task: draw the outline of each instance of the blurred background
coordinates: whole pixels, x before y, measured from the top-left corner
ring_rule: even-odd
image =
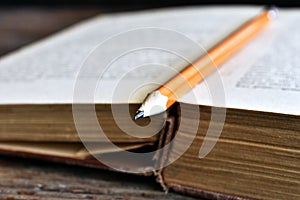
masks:
[[[300,1],[294,0],[295,1],[277,0],[226,0],[165,0],[161,1],[153,0],[71,0],[0,0],[0,56],[2,56],[25,45],[29,44],[35,41],[52,34],[82,20],[99,14],[128,11],[140,10],[167,7],[190,6],[224,5],[275,5],[279,7],[295,7],[300,5]]]
[[[222,0],[165,0],[161,1],[155,0],[2,0],[0,4],[12,5],[21,4],[25,5],[27,4],[46,5],[44,4],[51,5],[88,5],[86,4],[93,5],[107,5],[121,7],[123,6],[139,8],[153,7],[170,6],[190,5],[209,4],[267,4],[275,4],[279,6],[295,6],[300,5],[300,1],[294,0],[256,0],[258,1],[250,0],[226,0],[228,1]]]

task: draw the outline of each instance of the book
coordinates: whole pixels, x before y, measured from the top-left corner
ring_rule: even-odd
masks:
[[[133,117],[144,96],[182,69],[189,61],[194,59],[247,20],[259,13],[262,8],[254,6],[245,7],[197,7],[177,8],[104,15],[87,20],[36,43],[3,57],[0,61],[0,153],[5,154],[30,157],[87,166],[155,176],[164,189],[171,189],[185,194],[217,199],[237,199],[241,198],[268,199],[299,199],[300,171],[299,131],[300,109],[299,59],[296,53],[300,50],[298,28],[295,24],[300,18],[299,9],[281,9],[278,18],[269,24],[263,32],[221,67],[220,70],[209,77],[181,99],[166,113],[134,122]],[[135,155],[141,158],[135,159]]]

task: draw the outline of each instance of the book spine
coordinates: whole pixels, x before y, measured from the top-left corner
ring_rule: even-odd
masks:
[[[166,124],[160,135],[158,146],[158,149],[162,149],[161,151],[157,151],[157,152],[153,159],[156,161],[155,164],[155,169],[158,169],[156,173],[156,178],[157,182],[161,185],[163,189],[167,192],[169,188],[168,187],[165,183],[163,176],[163,170],[165,165],[168,160],[168,156],[171,148],[171,144],[168,149],[163,147],[171,142],[176,131],[176,117],[172,115],[169,115],[166,121]]]
[[[156,155],[155,154],[156,164],[156,169],[159,169],[156,174],[156,178],[157,182],[161,185],[163,189],[167,192],[171,189],[174,191],[185,195],[207,199],[233,200],[252,200],[253,198],[244,197],[211,191],[186,186],[174,183],[169,183],[164,180],[164,167],[168,161],[170,152],[172,151],[172,145],[169,145],[169,148],[164,148],[164,151],[157,151],[161,153]],[[179,119],[180,113],[180,105],[176,103],[170,110],[168,114],[167,123],[164,129],[161,133],[159,140],[158,149],[162,149],[166,145],[170,143],[175,136],[177,132],[180,123]]]

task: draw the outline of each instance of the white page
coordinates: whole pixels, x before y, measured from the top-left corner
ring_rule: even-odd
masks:
[[[258,13],[262,9],[257,7],[211,7],[197,8],[189,8],[171,9],[100,16],[77,25],[42,41],[22,49],[5,57],[0,60],[0,104],[29,104],[52,103],[72,103],[75,81],[80,68],[91,51],[96,48],[99,44],[112,36],[128,30],[145,27],[156,27],[173,30],[183,34],[207,48],[229,33],[242,23]],[[118,95],[114,95],[114,89],[119,77],[131,70],[130,66],[134,67],[148,62],[154,62],[174,67],[178,70],[184,67],[184,63],[176,65],[179,61],[171,55],[166,54],[160,57],[151,56],[151,50],[141,54],[133,53],[113,64],[101,82],[101,87],[97,87],[94,101],[98,103],[109,103],[113,102],[128,103],[140,103],[148,92],[155,89],[156,85],[151,85],[136,93],[128,99],[128,94],[132,94],[132,88],[151,82],[162,83],[174,74],[165,73],[153,68],[147,67],[142,72],[129,74],[129,78],[125,80],[124,86]],[[269,39],[269,35],[260,37],[222,67],[221,74],[225,84],[226,104],[229,107],[295,114],[299,114],[297,109],[288,108],[291,104],[285,94],[293,95],[299,99],[299,92],[293,91],[261,90],[236,87],[236,83],[240,77],[234,74],[242,75],[247,72],[245,61],[251,52],[251,47],[264,43],[265,37]],[[204,84],[200,84],[193,92],[197,97],[197,101],[188,94],[180,101],[198,104],[212,105],[209,94],[205,92]],[[180,51],[190,50],[188,46],[179,41],[171,42]],[[109,56],[114,53],[118,46],[108,46],[105,53]],[[297,11],[290,13],[283,11],[281,16],[298,16]],[[253,100],[243,95],[238,95],[240,91],[252,94]],[[286,20],[280,19],[276,22],[277,26],[285,26]],[[265,103],[255,101],[257,95],[265,98]],[[142,41],[147,40],[144,36],[142,39],[138,36],[134,39]],[[292,105],[300,107],[293,100]],[[264,105],[271,101],[272,105],[266,106]],[[280,27],[274,31],[278,32],[282,29]],[[165,40],[167,46],[171,41]],[[263,38],[263,42],[259,42],[259,38]],[[149,37],[154,37],[150,33]]]
[[[132,13],[116,14],[100,16],[89,20],[37,43],[24,48],[5,57],[0,60],[0,104],[29,103],[72,103],[74,84],[77,74],[82,64],[91,51],[102,42],[114,35],[122,32],[141,27],[160,27],[178,31],[207,46],[226,34],[239,24],[258,12],[260,8],[217,8],[190,8],[147,11]],[[106,90],[101,91],[102,95],[96,95],[96,102],[111,102],[111,87],[116,82],[116,78],[126,72],[127,68],[123,67],[131,61],[131,66],[139,65],[145,61],[145,55],[139,55],[129,59],[121,60],[117,70],[111,70],[112,76],[107,76],[104,82]],[[135,85],[150,77],[154,82],[158,79],[165,80],[161,73],[145,71],[143,75],[133,76],[135,81],[129,80],[127,85]],[[110,55],[119,47],[113,46],[108,46],[106,54]],[[136,102],[141,102],[146,94],[142,94],[131,101]],[[168,65],[168,57],[165,59],[158,58],[157,62]],[[121,96],[118,102],[127,102],[129,99],[125,99]],[[185,48],[179,42],[178,50]],[[136,40],[143,40],[148,39],[136,37]],[[128,93],[133,91],[126,91],[127,86],[123,92]],[[177,59],[172,62],[176,63]],[[166,40],[166,44],[170,43]]]
[[[280,11],[276,20],[272,21],[264,31],[256,38],[227,62],[224,65],[219,71],[223,81],[226,103],[226,107],[279,113],[300,115],[300,59],[299,55],[300,49],[300,11],[296,10],[284,10]],[[184,102],[195,103],[207,105],[222,106],[213,103],[212,98],[204,82],[197,86],[192,93],[186,95],[180,100]],[[195,92],[198,98],[197,102],[188,100]]]

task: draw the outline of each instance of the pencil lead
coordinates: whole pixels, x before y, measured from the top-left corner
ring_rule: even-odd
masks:
[[[144,111],[137,111],[137,112],[134,118],[136,120],[140,118],[144,117]]]

